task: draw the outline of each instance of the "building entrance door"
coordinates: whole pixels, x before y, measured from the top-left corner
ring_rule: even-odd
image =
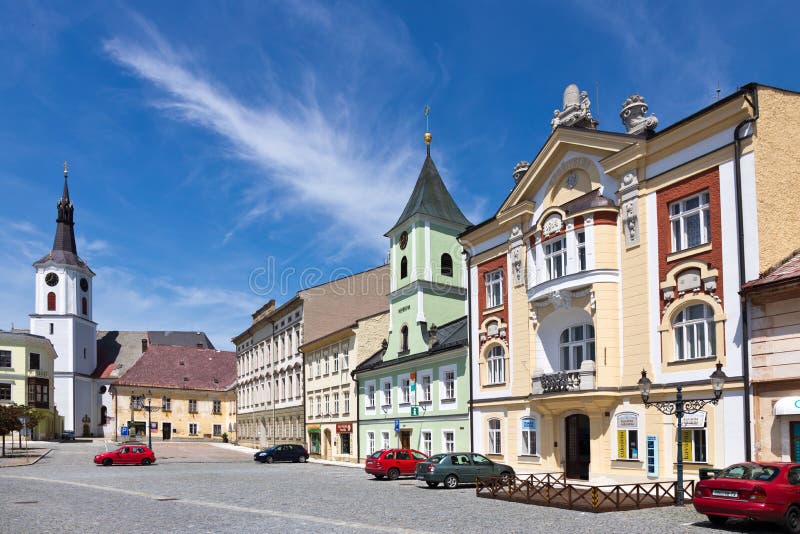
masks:
[[[330,460],[332,459],[332,438],[331,431],[327,428],[324,432],[325,439],[324,446],[324,455],[325,459]]]
[[[167,440],[171,439],[171,423],[167,422],[163,422],[165,423],[162,423],[162,438],[163,440]]]
[[[590,448],[590,429],[588,416],[581,414],[576,414],[567,417],[565,420],[566,455],[565,468],[565,474],[567,478],[589,480]]]
[[[399,443],[400,443],[399,447],[405,449],[411,449],[411,429],[405,429],[400,431],[399,439]]]
[[[800,462],[800,422],[790,422],[790,456],[792,462]]]

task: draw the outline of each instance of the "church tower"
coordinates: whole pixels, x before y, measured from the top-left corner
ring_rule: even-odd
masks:
[[[436,327],[466,316],[466,270],[457,238],[471,223],[463,214],[449,193],[431,157],[430,150],[431,134],[426,132],[424,138],[426,143],[427,155],[410,198],[395,225],[384,235],[390,239],[391,288],[390,301],[390,332],[385,360],[425,352],[436,335]]]
[[[74,207],[69,196],[67,163],[64,167],[64,185],[62,195],[57,204],[56,233],[51,251],[33,264],[35,271],[35,312],[30,315],[30,329],[33,334],[44,336],[51,341],[57,353],[54,370],[54,401],[59,414],[64,417],[64,431],[74,431],[76,436],[93,435],[99,422],[98,403],[91,376],[97,364],[96,347],[96,324],[92,319],[92,281],[95,274],[77,254],[74,230]]]

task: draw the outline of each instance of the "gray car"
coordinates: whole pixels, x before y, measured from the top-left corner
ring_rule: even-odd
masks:
[[[480,454],[465,452],[454,452],[434,455],[423,462],[417,463],[415,476],[416,480],[424,480],[429,487],[436,487],[441,481],[447,489],[456,488],[460,483],[475,483],[476,478],[480,476],[499,476],[503,478],[503,482],[507,483],[508,479],[515,474],[513,468],[505,464],[495,462]]]

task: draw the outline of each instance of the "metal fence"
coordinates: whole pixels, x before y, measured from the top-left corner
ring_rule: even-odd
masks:
[[[675,505],[677,482],[651,482],[631,484],[597,485],[567,483],[563,472],[533,474],[524,478],[510,477],[505,481],[499,476],[476,478],[476,496],[540,505],[594,512],[606,512]],[[694,492],[695,480],[686,480],[683,485],[685,500],[689,502]]]

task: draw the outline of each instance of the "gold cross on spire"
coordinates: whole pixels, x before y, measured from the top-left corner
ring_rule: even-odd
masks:
[[[428,154],[429,152],[429,146],[431,142],[432,138],[429,127],[429,119],[430,109],[427,104],[424,109],[424,114],[426,118],[426,132],[424,136],[425,141],[428,146]]]
[[[68,165],[67,161],[64,161],[64,176],[67,177],[68,175]]]

